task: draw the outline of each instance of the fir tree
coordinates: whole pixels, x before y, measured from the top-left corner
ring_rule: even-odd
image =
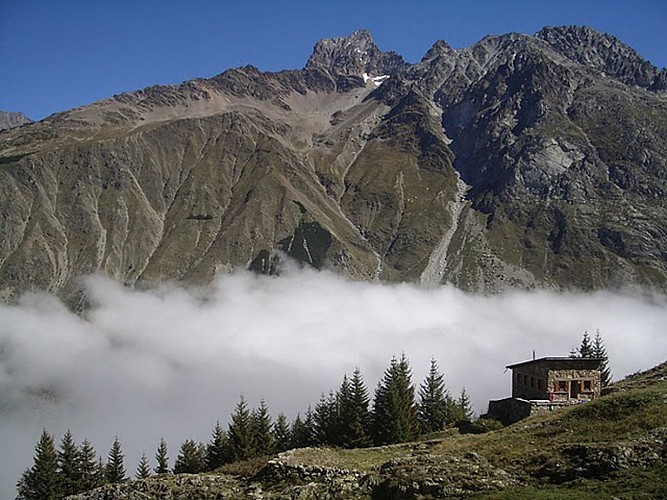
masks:
[[[599,330],[598,329],[594,338],[593,345],[593,357],[602,359],[600,365],[601,383],[604,388],[609,385],[611,381],[611,371],[609,367],[608,356],[606,349]]]
[[[188,439],[181,444],[181,446],[175,462],[173,471],[175,474],[188,473],[192,474],[202,472],[206,469],[205,456],[205,445],[197,443],[193,439]]]
[[[593,346],[591,343],[590,336],[586,330],[583,335],[581,343],[579,349],[578,348],[579,357],[585,358],[589,358],[593,357]]]
[[[245,398],[242,396],[237,404],[228,427],[228,436],[230,452],[231,456],[234,461],[245,460],[253,456],[253,427],[252,416],[248,408]]]
[[[95,483],[100,486],[101,486],[107,483],[107,476],[106,474],[107,466],[104,462],[101,456],[99,456],[98,459],[95,472]]]
[[[147,457],[145,453],[142,453],[142,455],[136,471],[135,476],[138,479],[145,479],[149,478],[151,474],[151,470],[149,462]]]
[[[227,435],[218,420],[212,432],[211,441],[208,443],[206,451],[206,468],[210,471],[217,469],[229,461],[229,445]]]
[[[68,496],[73,495],[79,492],[81,487],[80,466],[79,460],[80,454],[71,432],[68,428],[61,441],[60,447],[58,451],[58,475],[60,486],[60,491],[63,496]]]
[[[32,467],[23,473],[22,477],[17,486],[19,497],[22,500],[56,500],[62,497],[59,485],[57,472],[58,464],[58,455],[55,448],[53,437],[44,429],[35,450],[34,462]]]
[[[448,417],[447,391],[445,389],[444,376],[439,372],[436,360],[431,358],[430,370],[420,387],[419,394],[420,400],[418,414],[421,432],[426,433],[441,430]]]
[[[160,474],[165,474],[169,472],[169,464],[168,449],[166,441],[161,437],[155,456],[156,461],[157,465],[154,469],[155,473]]]
[[[92,445],[88,439],[84,439],[79,450],[79,456],[78,460],[79,468],[79,492],[84,492],[94,488],[100,486],[97,471],[96,453]]]
[[[106,479],[108,483],[118,483],[124,481],[126,473],[124,465],[124,456],[122,451],[120,442],[116,436],[109,453],[107,463],[105,470]]]
[[[399,360],[393,358],[375,392],[373,415],[373,436],[375,444],[380,445],[402,442],[413,439],[418,433],[417,408],[415,402],[414,387],[411,381],[411,373],[409,362],[404,353]]]
[[[272,429],[272,422],[268,407],[265,401],[261,399],[259,407],[252,412],[252,422],[253,450],[255,455],[267,455],[273,453],[275,444]]]
[[[286,416],[281,412],[277,417],[272,430],[275,447],[275,452],[282,452],[288,450],[290,447],[291,439],[290,428]]]
[[[369,432],[370,415],[368,407],[370,402],[368,392],[359,369],[355,368],[351,379],[344,378],[337,394],[338,407],[339,409],[337,431],[338,435],[337,444],[344,447],[350,448],[365,447],[371,444]]]

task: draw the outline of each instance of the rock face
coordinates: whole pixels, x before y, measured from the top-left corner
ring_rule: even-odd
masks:
[[[18,112],[12,112],[0,111],[0,131],[20,126],[25,124],[32,123],[32,121],[22,113]]]
[[[584,27],[544,28],[535,36],[515,34],[487,37],[469,48],[454,50],[439,40],[416,65],[406,65],[398,54],[381,52],[366,31],[319,42],[304,69],[265,74],[250,66],[172,86],[152,87],[91,104],[0,135],[0,298],[10,300],[26,289],[41,288],[72,298],[78,293],[78,276],[100,270],[128,285],[150,285],[166,278],[204,284],[220,271],[244,267],[267,273],[275,269],[278,249],[307,265],[332,268],[361,280],[451,282],[464,289],[495,293],[511,287],[594,288],[638,285],[667,290],[667,104],[664,90],[667,76],[615,38]]]

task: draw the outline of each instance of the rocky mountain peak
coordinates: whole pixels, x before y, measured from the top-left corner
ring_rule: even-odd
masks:
[[[0,130],[8,129],[20,126],[32,122],[32,120],[20,112],[12,112],[0,111]]]
[[[346,37],[337,37],[318,41],[307,63],[305,68],[323,68],[335,73],[360,76],[365,73],[372,76],[387,75],[393,75],[406,66],[402,56],[392,51],[383,53],[374,42],[370,33],[362,29],[354,32]]]
[[[440,55],[445,54],[451,54],[455,51],[443,40],[441,39],[436,41],[430,49],[426,53],[421,60],[422,62],[430,60]]]
[[[562,26],[558,27],[546,27],[539,31],[535,36],[549,43],[553,49],[570,59],[579,63],[596,69],[627,84],[636,85],[642,87],[650,87],[654,84],[658,75],[657,69],[649,62],[645,60],[633,49],[611,35],[599,32],[587,26]]]

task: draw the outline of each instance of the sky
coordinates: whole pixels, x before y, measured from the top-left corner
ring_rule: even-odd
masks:
[[[120,93],[156,84],[178,83],[196,77],[211,77],[229,68],[252,64],[267,72],[303,67],[317,40],[324,38],[346,35],[359,28],[369,29],[381,50],[395,50],[410,62],[417,62],[436,40],[443,39],[456,48],[469,46],[486,35],[513,32],[533,34],[546,25],[584,24],[618,37],[660,68],[667,66],[666,40],[667,4],[664,0],[561,0],[557,2],[534,0],[457,0],[407,1],[402,0],[366,1],[339,0],[327,2],[300,1],[160,0],[0,0],[0,110],[21,111],[33,119],[41,119],[52,113],[83,105]]]
[[[298,269],[288,264],[280,277],[257,276],[247,272],[219,276],[209,287],[185,289],[167,284],[152,290],[130,290],[102,276],[87,277],[86,287],[91,307],[82,318],[72,313],[54,297],[43,294],[25,294],[17,305],[0,305],[0,494],[0,498],[9,498],[21,471],[31,465],[34,448],[44,427],[59,440],[69,427],[78,443],[87,437],[105,458],[116,435],[122,442],[128,474],[133,474],[142,451],[152,460],[161,436],[170,445],[171,466],[181,443],[188,438],[206,442],[217,419],[225,426],[241,393],[254,408],[264,398],[273,416],[282,411],[291,419],[318,401],[320,395],[338,387],[344,375],[359,367],[371,394],[393,356],[407,355],[417,387],[425,377],[432,357],[437,360],[450,392],[456,397],[465,386],[477,414],[485,412],[489,400],[510,396],[510,374],[504,366],[531,358],[533,349],[538,357],[569,354],[572,347],[579,345],[583,332],[601,330],[615,379],[654,366],[667,358],[667,296],[597,292],[593,293],[515,292],[491,297],[465,293],[450,286],[428,288],[415,284],[389,284],[352,281],[333,272]]]

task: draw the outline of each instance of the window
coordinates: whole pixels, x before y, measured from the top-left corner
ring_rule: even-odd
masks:
[[[567,381],[561,380],[562,381],[558,381],[558,383],[557,388],[558,392],[567,392]]]
[[[538,379],[537,382],[537,388],[538,390],[542,390],[543,388],[543,381],[542,379]]]
[[[591,391],[592,389],[592,384],[590,380],[585,380],[584,382],[583,380],[583,385],[584,391]]]
[[[533,388],[535,387],[535,380],[533,376],[531,376],[530,379],[530,387]]]

